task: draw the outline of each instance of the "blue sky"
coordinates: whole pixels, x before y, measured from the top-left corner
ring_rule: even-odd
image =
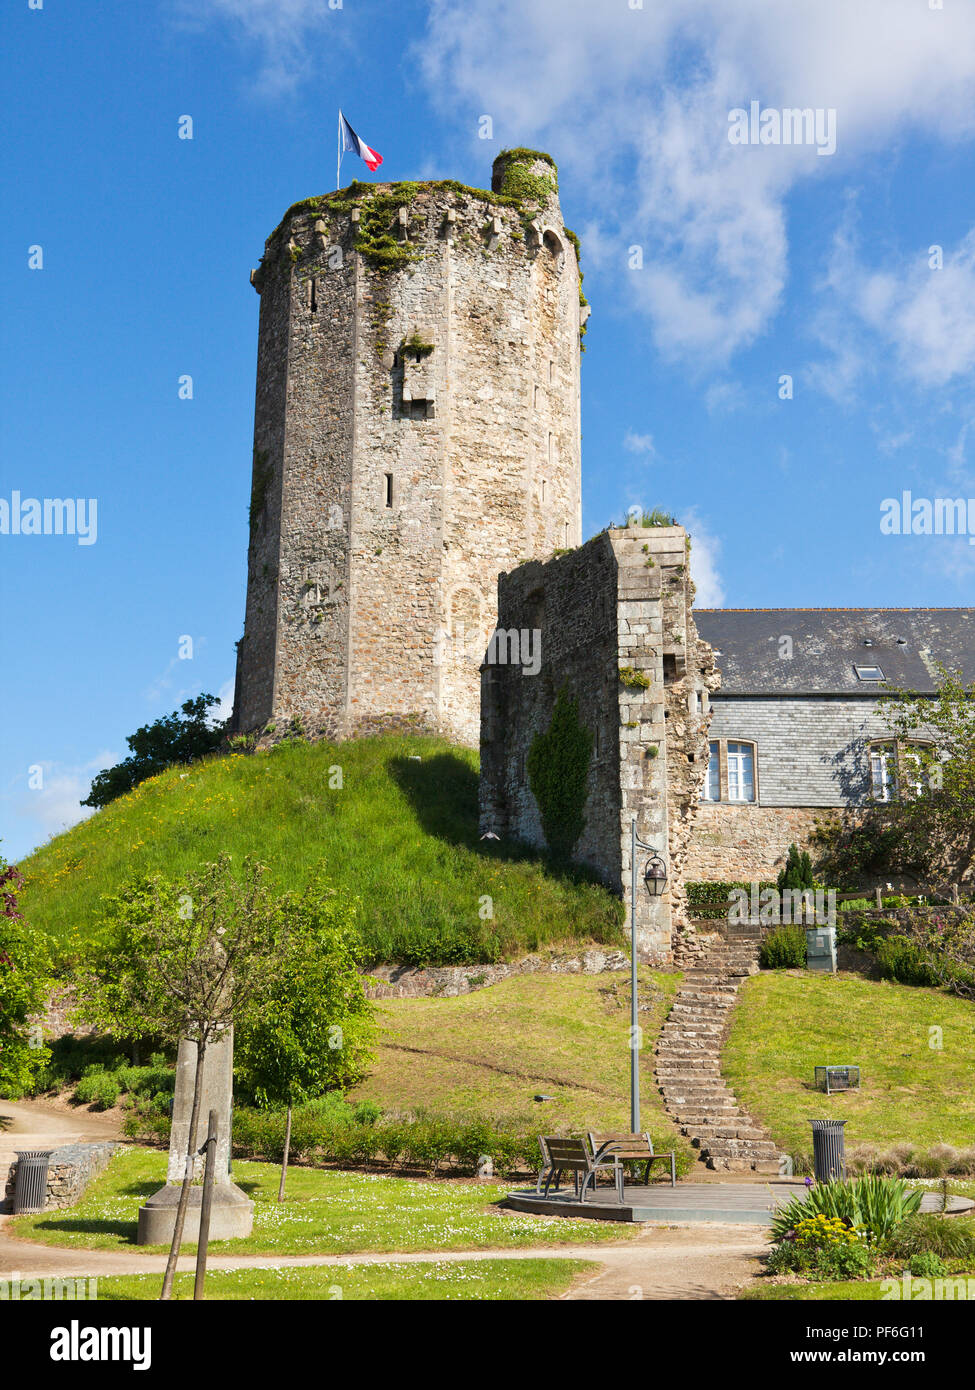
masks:
[[[82,547],[73,536],[0,535],[0,579],[5,619],[0,824],[4,852],[15,859],[76,818],[93,772],[125,754],[124,736],[201,690],[227,693],[242,625],[258,300],[247,280],[268,235],[290,202],[334,187],[336,108],[386,159],[376,178],[453,177],[484,187],[499,149],[524,143],[549,150],[559,163],[565,220],[580,234],[592,316],[583,363],[584,535],[637,502],[670,508],[692,528],[701,601],[722,606],[938,606],[972,602],[975,550],[966,537],[881,535],[880,502],[909,488],[916,497],[975,497],[972,370],[975,365],[975,6],[931,0],[686,0],[677,6],[627,0],[433,0],[431,4],[341,0],[102,0],[97,4],[8,0],[3,19],[7,211],[1,228],[4,319],[0,349],[4,442],[0,496],[97,498],[97,543]],[[836,150],[729,143],[728,111],[757,100],[765,107],[835,110]],[[347,154],[342,182],[371,175]],[[193,140],[177,138],[182,115],[193,117]],[[41,246],[44,268],[29,269],[29,248]],[[782,376],[793,377],[793,399],[779,399]],[[189,374],[194,398],[177,395]]]

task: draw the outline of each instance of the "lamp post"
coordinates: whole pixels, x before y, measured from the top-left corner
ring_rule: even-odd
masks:
[[[637,977],[637,940],[636,917],[637,883],[637,851],[642,850],[650,854],[643,871],[643,880],[649,894],[655,897],[662,895],[667,883],[666,865],[653,846],[641,841],[637,834],[637,822],[634,816],[631,820],[631,1016],[630,1039],[631,1061],[631,1085],[630,1110],[631,1132],[635,1134],[640,1132],[639,1064],[639,1040]]]

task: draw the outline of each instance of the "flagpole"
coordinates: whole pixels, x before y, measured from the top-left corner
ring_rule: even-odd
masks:
[[[342,147],[341,109],[339,110],[338,131],[337,166],[336,187],[336,192],[340,186],[340,171]]]

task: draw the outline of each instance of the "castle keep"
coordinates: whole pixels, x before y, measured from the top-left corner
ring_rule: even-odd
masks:
[[[306,732],[342,737],[400,721],[414,721],[475,745],[479,734],[479,667],[496,620],[497,573],[581,542],[580,335],[585,319],[575,241],[562,222],[554,163],[531,151],[511,151],[495,160],[490,193],[452,182],[359,185],[292,207],[270,239],[252,281],[261,297],[245,633],[238,650],[234,724],[244,733],[299,724]]]

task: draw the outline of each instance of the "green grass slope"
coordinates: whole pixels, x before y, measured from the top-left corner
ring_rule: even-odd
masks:
[[[372,1074],[353,1092],[356,1098],[372,1098],[389,1110],[417,1108],[458,1114],[515,1116],[544,1133],[568,1129],[626,1129],[629,1124],[629,978],[614,973],[592,976],[541,973],[516,977],[465,996],[381,1001],[382,1033]],[[641,1058],[641,1119],[660,1149],[690,1150],[666,1114],[653,1074],[653,1046],[680,984],[680,976],[641,969],[639,981],[643,1043]],[[548,1102],[534,1102],[535,1093],[553,1097]]]
[[[812,1149],[810,1119],[824,1117],[846,1119],[845,1138],[847,1151],[862,1145],[882,1151],[903,1143],[923,1155],[941,1143],[969,1150],[975,1143],[975,1007],[965,1000],[936,990],[868,980],[854,974],[820,975],[807,972],[768,971],[747,980],[732,1016],[730,1035],[723,1054],[723,1072],[746,1109],[767,1126],[776,1142],[790,1153],[809,1154]],[[815,1065],[860,1064],[862,1089],[828,1096],[812,1089]]]
[[[542,948],[621,942],[622,908],[613,896],[580,873],[562,871],[542,858],[496,842],[479,842],[477,830],[477,754],[431,737],[401,735],[351,741],[342,744],[286,742],[265,753],[228,755],[165,771],[48,843],[19,865],[26,881],[20,902],[27,919],[69,947],[74,936],[87,937],[97,924],[102,899],[135,875],[157,871],[174,877],[226,852],[238,859],[252,852],[268,864],[274,883],[282,889],[303,887],[322,865],[334,885],[359,897],[364,938],[372,960],[417,963],[487,962]]]

